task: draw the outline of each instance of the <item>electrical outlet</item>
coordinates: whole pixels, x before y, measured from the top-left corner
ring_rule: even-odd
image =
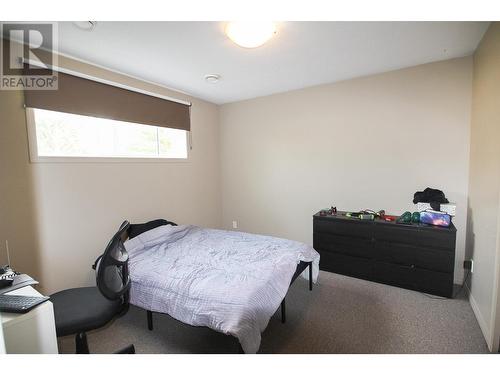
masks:
[[[232,221],[232,227],[233,229],[237,229],[238,227],[238,222],[236,221]]]
[[[469,260],[464,260],[463,267],[464,269],[469,270],[470,270],[471,273],[473,273],[473,260],[471,259]]]

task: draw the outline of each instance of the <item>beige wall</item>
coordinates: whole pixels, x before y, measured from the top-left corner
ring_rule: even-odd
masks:
[[[412,200],[414,192],[429,186],[443,189],[450,200],[458,203],[455,223],[458,229],[455,281],[462,282],[467,204],[472,66],[472,57],[468,57],[424,65],[383,74],[269,96],[220,106],[223,226],[230,229],[232,220],[238,220],[240,230],[286,237],[312,244],[312,215],[320,209],[332,205],[345,210],[375,209],[397,214],[413,208]]]
[[[74,286],[89,285],[95,282],[90,267],[97,255],[101,254],[110,237],[125,218],[134,223],[161,217],[181,223],[192,223],[210,227],[219,227],[221,219],[218,116],[218,107],[210,103],[73,60],[61,57],[58,62],[63,67],[161,94],[192,101],[192,140],[193,146],[188,163],[29,163],[25,115],[22,92],[0,91],[0,162],[1,169],[0,254],[4,253],[4,239],[9,239],[13,265],[19,270],[30,273],[39,278],[44,291],[49,292]]]
[[[468,252],[474,260],[474,272],[471,279],[471,291],[470,300],[487,341],[491,349],[498,350],[498,343],[500,335],[500,320],[494,333],[497,297],[498,276],[500,259],[498,252],[499,230],[500,156],[500,23],[496,22],[491,24],[484,36],[474,56],[473,91],[471,131],[471,147],[469,193]]]
[[[37,278],[40,278],[40,259],[37,242],[38,230],[36,216],[35,199],[32,168],[29,163],[28,148],[23,105],[23,96],[21,92],[0,90],[0,265],[5,265],[7,261],[5,241],[9,240],[9,245],[12,265],[16,268]]]

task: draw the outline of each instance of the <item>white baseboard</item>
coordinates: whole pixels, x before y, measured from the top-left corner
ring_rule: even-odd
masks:
[[[486,322],[473,296],[468,286],[466,284],[466,288],[468,292],[470,304],[475,315],[481,330],[486,341],[488,347],[491,352],[493,347],[492,342],[491,331],[489,326]]]

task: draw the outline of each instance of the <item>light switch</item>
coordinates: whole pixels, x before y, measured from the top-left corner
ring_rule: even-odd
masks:
[[[232,225],[233,229],[237,229],[238,227],[238,222],[236,221],[232,221]]]

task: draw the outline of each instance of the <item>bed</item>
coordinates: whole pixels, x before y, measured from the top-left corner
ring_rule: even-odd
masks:
[[[179,225],[169,222],[137,234],[124,243],[129,255],[129,269],[131,282],[130,303],[147,311],[148,325],[152,330],[152,312],[163,313],[191,326],[205,326],[222,333],[236,337],[244,353],[256,353],[260,347],[261,334],[276,311],[281,306],[282,320],[285,321],[285,297],[290,285],[300,274],[309,280],[310,289],[319,276],[319,255],[311,246],[298,242],[274,237],[238,232],[203,228],[191,225]]]

